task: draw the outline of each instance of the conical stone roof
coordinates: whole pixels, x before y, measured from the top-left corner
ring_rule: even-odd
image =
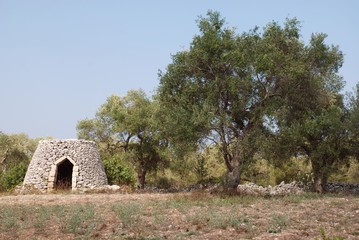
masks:
[[[91,141],[72,139],[62,140],[56,139],[58,140],[44,140],[40,141],[28,168],[24,181],[24,185],[30,185],[43,192],[50,191],[58,187],[60,178],[66,179],[69,183],[71,189],[90,189],[104,186],[108,184],[107,179],[102,162],[95,143]]]

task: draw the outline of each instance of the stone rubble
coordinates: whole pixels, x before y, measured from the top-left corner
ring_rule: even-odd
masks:
[[[266,196],[287,195],[291,194],[295,194],[310,191],[312,191],[312,184],[305,185],[301,183],[295,182],[290,183],[286,184],[282,181],[279,185],[275,186],[271,186],[265,187],[257,185],[254,183],[250,183],[239,185],[237,189],[238,193],[243,194],[251,195]],[[340,193],[359,194],[359,183],[327,183],[324,187],[325,190],[330,193]]]
[[[237,190],[237,192],[241,194],[261,196],[272,196],[285,195],[301,193],[304,191],[302,187],[298,184],[294,182],[287,184],[286,185],[283,181],[278,185],[265,187],[257,185],[254,183],[249,183],[242,185],[238,185]]]
[[[281,182],[279,185],[273,186],[264,187],[253,183],[249,183],[238,185],[237,190],[239,194],[247,195],[264,196],[281,196],[293,194],[297,194],[305,192],[312,192],[312,185],[310,182],[308,185],[298,182],[293,182],[286,184],[285,182]],[[144,191],[146,192],[167,193],[184,192],[205,191],[210,193],[223,191],[223,188],[221,184],[192,184],[184,188],[173,188],[163,189],[151,186],[146,186]],[[325,186],[326,192],[337,193],[344,193],[359,194],[359,184],[343,183],[329,183]]]

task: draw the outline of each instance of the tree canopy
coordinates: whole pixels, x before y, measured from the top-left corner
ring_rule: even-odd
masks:
[[[137,172],[138,184],[139,188],[144,188],[146,174],[150,171],[156,170],[159,165],[166,162],[162,154],[162,150],[165,145],[161,139],[156,126],[157,125],[155,116],[156,110],[155,102],[148,99],[142,90],[136,91],[133,90],[128,92],[126,96],[122,97],[114,95],[110,96],[104,104],[99,108],[95,119],[86,119],[79,122],[77,127],[79,138],[94,140],[98,142],[110,155],[123,151],[126,155],[134,164]]]
[[[160,84],[158,91],[161,107],[167,110],[173,118],[166,122],[170,129],[174,129],[173,124],[179,129],[188,134],[185,138],[200,141],[210,141],[219,146],[228,171],[227,186],[236,187],[240,181],[241,172],[253,162],[254,155],[260,152],[260,141],[262,137],[272,133],[272,129],[268,127],[271,123],[277,130],[284,126],[292,126],[300,119],[304,120],[309,112],[319,112],[330,105],[343,84],[337,73],[343,62],[343,56],[337,47],[325,45],[325,34],[313,34],[309,44],[305,44],[300,35],[300,22],[295,19],[287,19],[283,27],[275,22],[269,23],[261,32],[257,28],[239,35],[233,29],[226,27],[225,21],[218,12],[209,11],[206,17],[199,17],[198,24],[200,34],[194,37],[188,50],[178,52],[172,56],[172,63],[167,66],[166,72],[160,72]],[[173,141],[182,142],[177,136],[172,136]],[[167,134],[171,137],[171,132]]]
[[[10,134],[10,135],[0,132],[0,190],[9,190],[13,189],[16,185],[22,182],[26,173],[27,167],[30,162],[32,156],[35,151],[37,145],[38,139],[31,139],[25,134]]]

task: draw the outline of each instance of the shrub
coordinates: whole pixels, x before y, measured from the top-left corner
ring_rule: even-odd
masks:
[[[338,236],[331,237],[327,236],[326,235],[324,228],[320,228],[321,239],[324,240],[344,240],[344,237]],[[317,237],[316,240],[318,240]]]
[[[263,186],[271,185],[275,185],[276,183],[275,169],[274,168],[267,160],[263,159],[257,159],[255,163],[251,165],[246,169],[245,170],[242,175],[242,180],[256,183],[257,184]]]
[[[330,182],[347,182],[354,183],[359,182],[359,161],[356,159],[352,158],[347,164],[343,164],[339,166],[338,167],[337,171],[333,172],[329,179]]]
[[[348,181],[351,182],[356,183],[354,182],[359,182],[359,161],[352,159],[350,163],[350,166],[348,170]]]
[[[22,163],[12,166],[9,170],[5,171],[0,177],[0,189],[8,191],[12,189],[23,181],[27,170],[27,163],[22,162]]]
[[[129,185],[134,185],[135,181],[134,172],[130,167],[123,162],[121,161],[119,157],[114,156],[112,157],[104,158],[103,161],[104,166],[107,176],[109,184],[113,184],[122,185],[122,184]]]
[[[299,158],[292,158],[280,166],[275,168],[276,184],[278,184],[283,181],[286,182],[290,182],[295,181],[299,182],[308,183],[312,181],[311,169],[310,164],[308,164],[305,158],[297,157]]]
[[[158,177],[154,183],[156,187],[157,187],[161,189],[168,189],[172,187],[173,185],[173,184],[172,180],[165,176],[162,176]]]

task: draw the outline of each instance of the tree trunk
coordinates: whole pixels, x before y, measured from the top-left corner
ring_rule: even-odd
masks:
[[[318,164],[312,163],[314,177],[313,190],[318,193],[323,193],[326,191],[325,187],[327,183],[327,180],[328,178],[324,168],[319,165],[321,164]]]
[[[227,170],[224,183],[224,190],[227,191],[236,191],[238,186],[240,182],[240,177],[239,164],[236,160],[234,163],[232,162],[230,170],[228,167]]]
[[[314,191],[318,193],[324,193],[326,191],[325,187],[327,183],[327,181],[326,177],[322,175],[317,175],[319,176],[314,176]]]
[[[145,185],[145,182],[146,172],[145,168],[143,164],[141,164],[140,169],[139,169],[137,178],[138,182],[138,188],[140,189],[144,189]]]

